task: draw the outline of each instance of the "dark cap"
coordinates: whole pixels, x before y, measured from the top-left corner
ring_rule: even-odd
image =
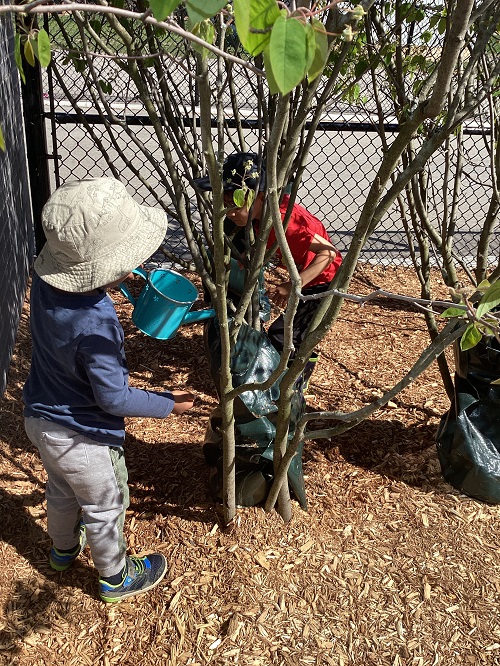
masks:
[[[230,191],[243,188],[254,189],[258,186],[259,191],[265,189],[265,169],[263,164],[259,170],[259,156],[255,153],[236,153],[227,157],[223,164],[222,178],[224,191]],[[202,191],[212,191],[212,186],[208,176],[193,180]]]

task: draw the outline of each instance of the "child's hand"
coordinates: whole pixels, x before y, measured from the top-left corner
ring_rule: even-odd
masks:
[[[170,391],[172,395],[175,403],[173,408],[172,413],[179,415],[192,408],[194,403],[195,397],[194,395],[188,392],[180,390],[174,390]]]
[[[292,289],[292,285],[290,280],[268,290],[269,297],[274,304],[282,308],[286,308],[290,295]]]

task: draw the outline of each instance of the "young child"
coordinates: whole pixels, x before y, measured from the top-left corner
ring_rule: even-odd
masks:
[[[333,245],[322,222],[298,204],[294,204],[285,235],[302,282],[301,293],[305,295],[321,293],[327,290],[342,261],[340,253]],[[225,206],[227,207],[227,218],[237,227],[245,227],[249,221],[250,214],[257,233],[266,194],[265,171],[263,166],[259,169],[258,155],[254,153],[236,153],[227,157],[223,165],[222,174]],[[293,331],[293,342],[296,349],[300,346],[312,317],[319,305],[320,300],[300,301],[294,318]],[[285,309],[292,289],[291,281],[285,281],[268,291],[270,299],[279,307]],[[271,325],[268,330],[268,336],[279,353],[283,350],[284,334],[284,320],[282,314]],[[259,189],[252,207],[247,203],[241,208],[233,200],[235,189],[252,190]],[[212,189],[209,178],[205,177],[195,181],[200,189],[207,191]],[[289,196],[284,196],[279,209],[284,220],[289,200]],[[270,247],[276,242],[276,236],[273,228],[266,246]],[[317,359],[316,353],[310,359],[309,376]],[[281,253],[278,248],[277,255],[281,262]]]
[[[25,426],[28,437],[37,446],[48,477],[46,488],[48,532],[53,542],[49,557],[50,566],[57,571],[67,570],[88,542],[99,577],[99,595],[105,602],[117,602],[155,587],[166,574],[167,562],[162,554],[154,553],[141,558],[127,556],[123,530],[126,509],[129,505],[128,477],[124,456],[124,417],[137,416],[163,418],[171,413],[180,414],[192,407],[194,396],[184,391],[156,392],[129,387],[124,350],[124,333],[106,289],[117,285],[136,267],[148,259],[163,242],[168,220],[163,212],[136,203],[119,181],[108,178],[65,183],[53,193],[43,210],[42,221],[47,241],[35,262],[30,301],[30,321],[33,347],[31,368],[23,391]]]

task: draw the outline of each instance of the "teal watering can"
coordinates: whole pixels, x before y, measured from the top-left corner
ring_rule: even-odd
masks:
[[[177,272],[167,269],[155,269],[147,273],[143,268],[136,268],[133,273],[139,275],[145,279],[146,283],[137,299],[133,297],[124,282],[119,285],[120,290],[134,307],[132,320],[137,328],[147,335],[156,339],[165,340],[173,338],[181,324],[195,323],[214,318],[215,314],[215,309],[207,309],[190,312],[190,309],[198,297],[198,290],[192,282]]]

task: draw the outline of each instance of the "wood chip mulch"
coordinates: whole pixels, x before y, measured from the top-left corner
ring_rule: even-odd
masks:
[[[125,531],[132,554],[158,550],[167,556],[170,570],[164,583],[147,595],[110,607],[97,600],[97,578],[88,547],[71,570],[60,575],[49,568],[44,493],[45,474],[36,452],[23,432],[21,389],[29,367],[28,303],[24,310],[6,392],[0,404],[0,664],[78,666],[193,666],[238,664],[242,666],[435,666],[500,665],[500,537],[499,508],[465,497],[442,480],[434,440],[437,424],[449,405],[435,364],[391,403],[362,424],[333,440],[308,441],[303,455],[309,511],[294,504],[292,521],[285,525],[276,513],[267,514],[259,507],[240,509],[232,527],[223,530],[208,485],[209,472],[200,449],[205,428],[216,398],[204,355],[201,324],[181,328],[173,341],[161,342],[144,337],[130,322],[131,307],[118,292],[112,294],[126,332],[126,349],[133,385],[156,388],[188,388],[200,397],[193,412],[164,420],[128,419],[126,447],[132,500]],[[309,388],[309,410],[352,410],[368,403],[403,376],[428,341],[423,315],[393,300],[363,306],[345,303],[339,320],[322,344],[322,354]],[[418,296],[419,287],[411,270],[363,266],[358,269],[351,292],[368,294],[375,287]]]

